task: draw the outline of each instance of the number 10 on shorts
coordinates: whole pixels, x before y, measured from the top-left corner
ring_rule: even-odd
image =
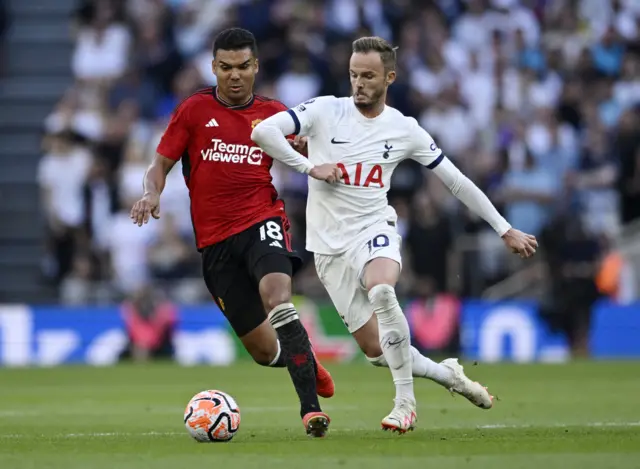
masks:
[[[282,248],[283,235],[282,230],[279,224],[273,221],[267,221],[264,225],[260,226],[259,233],[260,231],[260,241],[272,241],[268,244],[271,246],[278,247]]]
[[[367,245],[370,253],[373,249],[375,249],[389,246],[390,243],[388,235],[380,234],[375,237],[367,242]]]

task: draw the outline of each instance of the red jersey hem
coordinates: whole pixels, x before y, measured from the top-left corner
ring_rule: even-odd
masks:
[[[244,223],[230,230],[222,235],[212,235],[201,240],[197,240],[196,247],[200,250],[212,245],[217,244],[233,236],[243,232],[255,225],[270,218],[279,217],[288,221],[288,218],[283,208],[275,207],[267,211],[249,219]]]

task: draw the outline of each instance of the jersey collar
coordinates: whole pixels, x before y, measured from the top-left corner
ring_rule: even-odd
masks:
[[[374,123],[383,117],[388,109],[388,105],[387,107],[386,103],[382,111],[378,116],[371,118],[366,117],[360,112],[355,104],[353,95],[350,100],[352,112],[357,120],[365,124],[369,124]]]
[[[212,92],[214,99],[223,106],[230,109],[235,110],[240,110],[248,108],[253,105],[256,96],[252,93],[251,97],[246,103],[237,105],[233,105],[229,103],[224,100],[218,95],[218,91],[217,86],[214,86]]]

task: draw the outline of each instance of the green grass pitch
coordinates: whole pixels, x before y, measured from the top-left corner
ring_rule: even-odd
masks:
[[[393,390],[389,371],[362,364],[328,365],[336,381],[336,397],[321,402],[332,418],[330,434],[320,441],[306,438],[298,414],[295,395],[285,370],[261,368],[248,362],[225,368],[181,368],[171,364],[129,365],[107,368],[0,369],[0,469],[151,469],[222,468],[227,469],[350,468],[472,468],[477,469],[558,468],[640,468],[640,363],[583,362],[566,365],[466,365],[467,374],[485,384],[500,398],[491,411],[478,410],[460,396],[452,397],[445,390],[427,380],[415,380],[418,405],[418,430],[401,436],[379,431],[380,420],[391,410]],[[233,442],[223,444],[198,444],[189,438],[182,422],[183,410],[190,397],[200,390],[218,388],[236,397],[242,411],[242,424]]]

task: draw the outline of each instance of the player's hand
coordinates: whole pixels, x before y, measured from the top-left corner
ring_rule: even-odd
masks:
[[[134,205],[130,213],[130,217],[133,221],[133,223],[139,226],[148,223],[150,216],[156,219],[160,219],[160,198],[159,194],[153,194],[147,193],[138,201]]]
[[[521,258],[528,258],[533,256],[537,250],[538,244],[535,236],[522,232],[516,229],[510,228],[502,237],[505,244],[513,253],[519,254]]]
[[[307,142],[307,137],[295,136],[295,138],[293,139],[288,139],[289,142],[293,149],[297,151],[297,152],[306,156],[308,155]]]
[[[342,178],[342,173],[336,164],[326,163],[328,164],[324,164],[316,166],[309,172],[309,175],[315,179],[322,180],[328,183],[334,183]]]

